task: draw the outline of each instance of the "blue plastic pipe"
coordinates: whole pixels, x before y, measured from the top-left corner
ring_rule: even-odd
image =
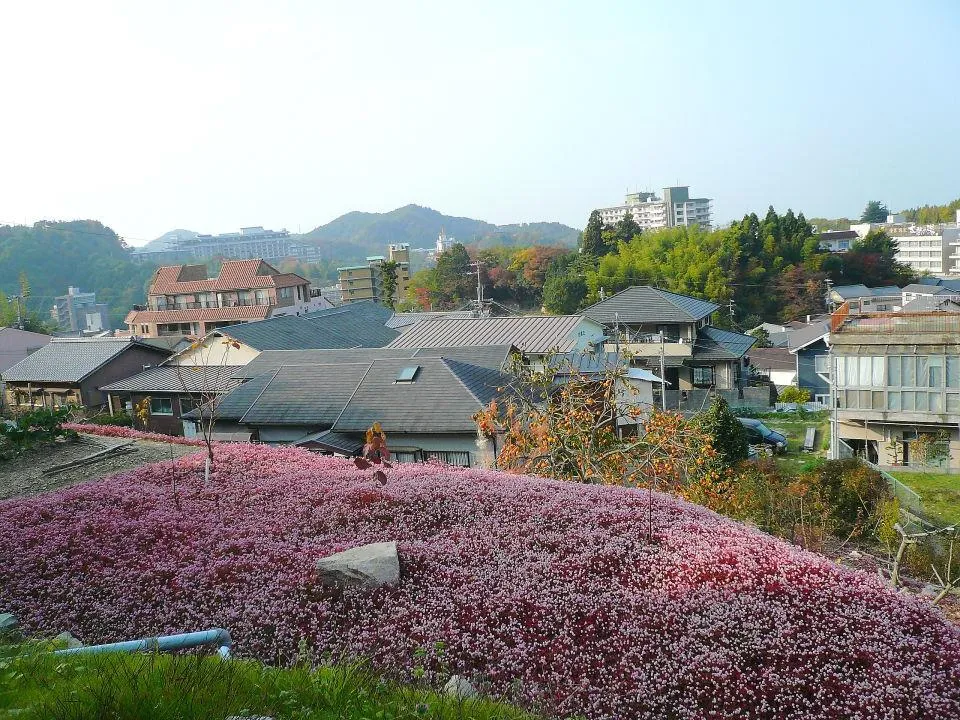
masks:
[[[64,649],[54,651],[54,655],[92,654],[114,652],[159,652],[186,649],[203,646],[217,646],[218,654],[223,658],[229,658],[232,641],[230,634],[226,629],[215,628],[209,630],[165,636],[154,637],[115,643]]]

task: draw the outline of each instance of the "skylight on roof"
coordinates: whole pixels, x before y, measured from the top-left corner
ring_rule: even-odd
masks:
[[[421,366],[407,366],[400,370],[395,380],[396,383],[413,383]]]

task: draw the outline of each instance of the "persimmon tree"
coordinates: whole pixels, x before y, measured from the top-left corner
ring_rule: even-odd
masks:
[[[373,472],[373,479],[382,485],[386,483],[387,478],[382,468],[391,468],[390,458],[391,454],[387,445],[387,439],[380,423],[376,421],[365,433],[365,442],[361,456],[354,458],[355,465],[360,469],[368,469],[374,466],[380,466]]]
[[[598,372],[582,372],[567,360],[549,359],[537,367],[515,366],[511,383],[494,402],[474,416],[480,435],[497,438],[501,447],[495,466],[503,470],[578,482],[648,488],[650,509],[653,489],[666,489],[681,495],[693,492],[721,491],[723,467],[708,435],[677,413],[657,411],[652,405],[643,403],[621,364],[614,364]]]

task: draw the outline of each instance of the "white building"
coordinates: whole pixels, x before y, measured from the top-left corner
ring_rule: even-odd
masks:
[[[629,211],[637,223],[643,230],[680,226],[699,225],[704,228],[711,227],[711,200],[706,198],[689,198],[689,186],[677,186],[663,189],[663,197],[659,198],[653,192],[640,192],[627,194],[623,205],[599,209],[603,223],[607,225],[615,224],[624,218]]]
[[[446,235],[443,229],[441,229],[436,242],[435,253],[438,256],[451,249],[456,242],[455,238]]]
[[[957,211],[957,222],[951,223],[920,225],[905,221],[902,215],[889,215],[886,223],[868,223],[852,224],[851,229],[861,239],[873,230],[882,230],[895,239],[898,245],[897,260],[921,274],[960,274],[960,211]]]

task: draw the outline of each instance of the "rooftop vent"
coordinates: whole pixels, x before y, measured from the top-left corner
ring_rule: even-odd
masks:
[[[409,366],[401,369],[398,374],[395,381],[397,383],[413,383],[420,369],[420,366]]]

